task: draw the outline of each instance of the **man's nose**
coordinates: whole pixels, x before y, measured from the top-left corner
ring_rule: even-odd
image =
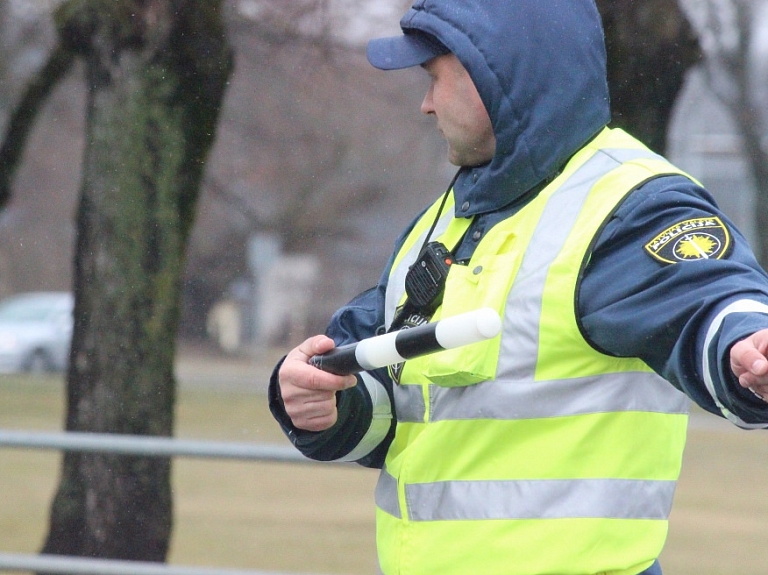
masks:
[[[432,88],[430,87],[425,96],[421,104],[420,109],[421,112],[426,115],[433,114],[435,113],[433,105],[432,96]]]

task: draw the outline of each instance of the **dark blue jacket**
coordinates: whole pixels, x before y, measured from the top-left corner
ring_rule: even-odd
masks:
[[[768,404],[739,386],[729,368],[728,350],[736,341],[768,325],[768,314],[751,312],[728,314],[721,324],[713,323],[718,314],[732,302],[747,301],[768,306],[768,279],[743,238],[705,190],[685,177],[664,175],[633,191],[607,222],[597,238],[575,300],[584,335],[595,348],[613,356],[638,357],[709,412],[730,416],[743,424],[768,424]],[[609,105],[605,71],[605,54],[600,19],[592,0],[485,0],[418,0],[400,23],[405,31],[416,29],[433,34],[461,60],[473,79],[489,113],[497,140],[496,156],[485,166],[460,170],[455,187],[457,216],[474,216],[473,223],[454,256],[468,259],[480,239],[494,224],[516,212],[561,169],[566,161],[609,122]],[[269,396],[273,412],[294,444],[307,456],[328,461],[348,454],[368,427],[372,404],[363,384],[338,394],[339,421],[332,429],[315,434],[294,429],[282,409],[274,374]],[[703,216],[719,216],[730,233],[732,246],[726,257],[667,264],[651,256],[645,247],[654,237],[678,223]],[[339,345],[369,337],[383,324],[384,293],[389,272],[388,263],[378,284],[335,313],[327,332]],[[380,467],[394,431],[394,420],[388,438],[359,463]],[[383,369],[373,374],[390,391],[393,384]],[[705,355],[710,365],[709,373],[703,373]],[[425,206],[438,194],[430,193]]]

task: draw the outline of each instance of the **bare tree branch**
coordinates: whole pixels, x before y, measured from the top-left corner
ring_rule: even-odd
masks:
[[[28,137],[40,109],[53,89],[70,69],[74,61],[74,54],[58,44],[51,53],[46,63],[27,87],[18,104],[12,112],[0,150],[0,210],[4,207],[10,199],[13,180],[17,169]]]

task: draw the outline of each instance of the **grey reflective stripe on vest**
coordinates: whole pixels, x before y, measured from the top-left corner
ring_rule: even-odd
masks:
[[[408,267],[415,262],[424,241],[429,230],[427,228],[419,237],[410,249],[401,259],[398,266],[394,269],[388,281],[385,297],[385,325],[388,329],[394,318],[394,314],[397,307],[405,292],[405,277],[408,271]],[[433,239],[438,237],[446,231],[453,218],[452,210],[450,210],[441,216],[436,225],[432,237]]]
[[[395,385],[393,390],[398,422],[411,422],[418,423],[423,422],[426,414],[426,407],[423,394],[423,389],[421,385]],[[437,388],[437,385],[430,385],[430,397],[438,391],[431,388]],[[466,388],[456,388],[457,390]]]
[[[430,421],[484,419],[507,420],[556,417],[611,412],[638,411],[642,412],[688,414],[690,402],[685,394],[675,392],[670,384],[655,374],[648,372],[624,372],[610,375],[547,381],[497,379],[466,387],[447,388],[434,385],[429,385],[430,405]],[[399,422],[423,423],[425,417],[425,406],[422,387],[417,385],[399,385],[394,390]],[[536,397],[535,403],[531,403],[530,397]]]
[[[467,520],[506,520],[588,518],[665,520],[669,515],[675,488],[675,481],[619,479],[548,480],[531,480],[451,481],[431,483],[411,484],[406,486],[406,499],[410,502],[418,501],[417,505],[409,505],[408,512],[410,521]],[[376,505],[384,511],[400,519],[395,479],[384,471],[381,476],[375,492]]]
[[[593,186],[606,174],[620,165],[615,156],[635,150],[611,150],[605,152],[599,151],[573,173],[549,199],[534,231],[507,299],[500,353],[497,369],[497,377],[517,380],[530,379],[534,371],[538,355],[539,323],[544,288],[550,264],[561,251],[579,216]],[[522,306],[515,303],[524,300],[527,304]],[[559,201],[559,197],[567,197],[567,201]]]
[[[402,518],[398,501],[397,482],[396,478],[387,472],[386,469],[382,469],[378,479],[374,494],[374,500],[376,505],[385,512],[399,519]]]

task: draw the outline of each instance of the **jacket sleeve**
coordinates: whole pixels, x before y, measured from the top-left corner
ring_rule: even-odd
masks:
[[[390,444],[394,437],[396,418],[394,412],[393,383],[386,368],[363,372],[357,375],[358,383],[352,388],[337,393],[337,406],[338,418],[336,424],[329,429],[321,432],[311,432],[295,428],[284,409],[277,377],[282,359],[271,374],[268,394],[270,410],[286,435],[296,448],[309,458],[324,461],[354,461],[366,467],[382,468]],[[384,301],[390,270],[399,248],[420,216],[419,213],[395,241],[395,249],[376,286],[364,292],[335,312],[326,331],[327,335],[339,346],[359,341],[376,335],[384,329]]]
[[[729,351],[735,343],[761,329],[768,328],[768,275],[761,269],[746,240],[722,212],[708,193],[689,179],[679,176],[664,176],[652,180],[630,194],[606,224],[597,239],[577,290],[577,310],[584,335],[596,349],[615,356],[639,358],[706,410],[727,418],[740,427],[768,427],[768,404],[740,386],[730,368]],[[653,256],[647,246],[662,233],[690,220],[717,217],[723,224],[719,239],[729,243],[721,252],[715,251],[713,257],[692,256],[688,261],[669,263]]]
[[[269,386],[269,396],[270,410],[291,442],[307,457],[322,461],[355,461],[366,467],[381,467],[388,447],[394,434],[394,423],[391,381],[385,368],[357,374],[358,382],[356,386],[337,393],[337,422],[329,429],[317,433],[299,429],[293,426],[283,407],[277,376],[282,360],[274,369]],[[383,292],[378,286],[363,293],[335,313],[326,332],[339,345],[350,343],[375,335],[377,328],[383,324]]]

